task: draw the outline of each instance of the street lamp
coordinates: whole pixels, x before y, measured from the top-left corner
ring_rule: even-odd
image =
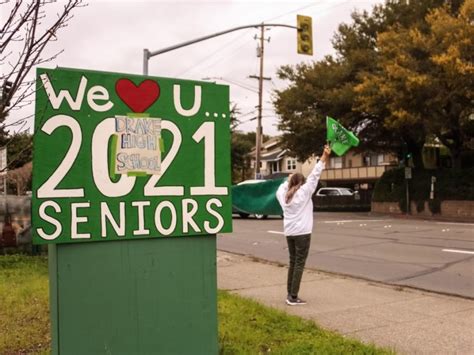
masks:
[[[143,74],[148,76],[148,62],[151,57],[190,45],[196,43],[219,36],[242,29],[253,28],[261,28],[260,63],[259,90],[258,91],[259,97],[258,114],[256,138],[256,163],[255,172],[256,178],[260,178],[260,158],[261,140],[262,128],[261,123],[262,113],[263,69],[263,51],[264,31],[265,27],[284,27],[296,29],[300,32],[304,29],[300,27],[282,24],[268,24],[260,23],[260,24],[240,26],[223,31],[215,33],[168,47],[155,51],[149,51],[146,47],[143,51]]]
[[[151,51],[147,49],[143,49],[143,74],[148,76],[148,62],[151,57],[190,45],[196,43],[209,39],[223,35],[228,33],[243,29],[251,28],[268,27],[285,27],[289,28],[298,29],[298,27],[289,25],[281,24],[262,24],[249,25],[241,26],[233,28],[223,31],[215,33],[178,44],[155,51]]]

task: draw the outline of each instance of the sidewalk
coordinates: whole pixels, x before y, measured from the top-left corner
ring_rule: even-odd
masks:
[[[368,212],[368,216],[382,216],[394,218],[394,219],[415,220],[432,221],[450,223],[458,223],[462,224],[463,223],[470,224],[474,223],[474,219],[468,216],[454,217],[444,217],[440,215],[436,214],[432,215],[410,214],[400,213],[392,213],[372,212]]]
[[[273,264],[256,261],[251,258],[219,251],[217,260],[218,278],[218,287],[255,300],[263,304],[283,310],[288,313],[312,320],[327,329],[334,330],[343,335],[394,349],[397,353],[406,354],[422,353],[427,354],[474,354],[474,301],[455,297],[451,297],[410,289],[405,289],[309,270],[305,270],[299,296],[307,301],[307,305],[290,307],[285,304],[287,268]]]

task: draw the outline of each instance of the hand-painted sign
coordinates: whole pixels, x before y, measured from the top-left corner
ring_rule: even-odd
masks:
[[[229,101],[227,86],[167,78],[154,78],[132,75],[62,69],[38,69],[33,170],[33,197],[32,204],[33,234],[35,243],[57,243],[213,234],[231,231]]]
[[[139,117],[115,116],[116,138],[117,136],[116,150],[112,156],[116,168],[115,174],[134,173],[157,174],[161,174],[161,154],[160,150],[161,132],[161,119],[157,118]]]

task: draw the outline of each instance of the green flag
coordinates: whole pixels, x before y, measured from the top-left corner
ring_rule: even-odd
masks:
[[[339,123],[334,119],[328,116],[327,117],[327,139],[331,144],[331,148],[334,153],[339,156],[343,155],[353,146],[358,146],[359,140],[352,132],[346,129]]]

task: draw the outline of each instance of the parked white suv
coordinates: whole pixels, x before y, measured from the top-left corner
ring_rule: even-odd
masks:
[[[316,192],[316,196],[351,196],[357,193],[352,190],[348,188],[334,187],[323,187],[325,188],[321,188]]]

